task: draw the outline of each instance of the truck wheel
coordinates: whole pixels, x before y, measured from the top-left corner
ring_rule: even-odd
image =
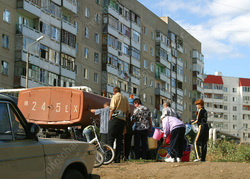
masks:
[[[68,169],[63,176],[62,179],[84,179],[84,177],[81,172],[75,169]]]

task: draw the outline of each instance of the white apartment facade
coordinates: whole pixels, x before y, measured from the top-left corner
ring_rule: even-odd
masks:
[[[208,121],[211,125],[213,127],[229,133],[240,137],[243,142],[250,142],[250,79],[233,77],[229,77],[223,76],[219,71],[214,75],[208,75],[204,82],[204,95],[205,107],[208,112]]]

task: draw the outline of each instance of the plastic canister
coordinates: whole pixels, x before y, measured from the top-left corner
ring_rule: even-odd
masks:
[[[149,137],[147,138],[148,142],[148,149],[150,149],[148,150],[157,149],[157,139],[156,141],[153,137]]]
[[[154,139],[159,141],[162,137],[163,135],[163,131],[161,131],[161,130],[156,128],[154,132],[153,137]]]

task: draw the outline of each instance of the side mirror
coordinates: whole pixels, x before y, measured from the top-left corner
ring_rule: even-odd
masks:
[[[37,124],[33,123],[29,123],[28,128],[28,134],[29,138],[33,139],[34,140],[38,140],[37,135],[40,130],[40,128]]]

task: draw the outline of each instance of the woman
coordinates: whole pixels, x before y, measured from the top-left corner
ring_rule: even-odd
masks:
[[[184,145],[185,139],[184,140],[185,132],[185,125],[182,121],[175,117],[171,116],[167,116],[163,119],[162,123],[163,127],[164,137],[163,145],[165,145],[165,142],[168,135],[171,134],[170,139],[170,157],[164,160],[167,162],[181,162],[181,158],[183,154],[184,149]]]
[[[207,112],[204,108],[204,101],[200,99],[199,99],[195,101],[196,106],[198,110],[196,113],[197,116],[195,121],[191,119],[191,123],[192,125],[197,124],[198,126],[198,130],[197,134],[195,138],[194,145],[195,154],[196,160],[195,158],[194,162],[205,161],[206,157],[207,149],[207,143],[209,135],[209,128],[207,122]],[[201,146],[202,147],[201,152],[199,146]]]

